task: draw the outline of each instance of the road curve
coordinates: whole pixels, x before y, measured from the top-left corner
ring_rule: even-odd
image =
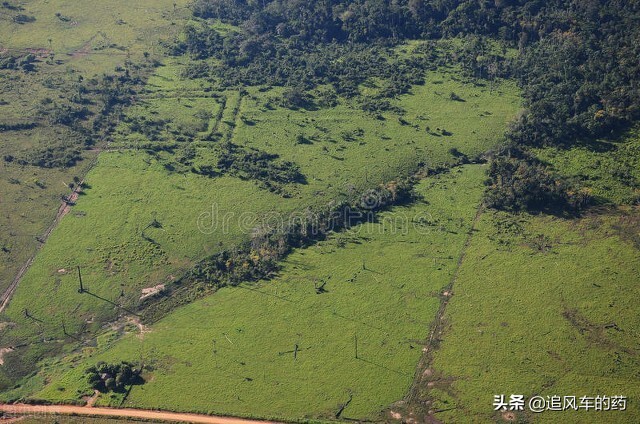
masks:
[[[103,416],[123,418],[132,418],[150,420],[211,424],[278,424],[270,421],[260,421],[229,417],[204,415],[197,414],[168,412],[137,409],[129,409],[125,408],[121,409],[96,407],[86,407],[66,405],[39,405],[17,404],[0,404],[0,412],[18,415],[70,415]]]

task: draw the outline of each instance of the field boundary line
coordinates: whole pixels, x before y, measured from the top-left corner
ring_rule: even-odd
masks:
[[[8,305],[20,282],[34,261],[36,256],[45,244],[47,240],[62,219],[70,210],[72,205],[78,198],[83,189],[84,179],[76,184],[70,195],[62,200],[53,222],[47,228],[43,234],[36,239],[38,243],[35,251],[18,271],[12,282],[0,296],[0,313],[2,313]],[[96,165],[98,157],[100,153],[99,152],[87,168],[85,175],[89,173],[92,168]]]
[[[481,202],[478,207],[473,221],[461,250],[453,273],[448,284],[443,290],[443,297],[436,315],[423,351],[422,356],[416,370],[413,383],[405,400],[410,403],[415,402],[419,389],[419,383],[421,382],[423,373],[430,365],[432,361],[433,345],[436,335],[440,333],[442,329],[445,312],[454,286],[458,278],[459,272],[466,257],[467,250],[471,243],[477,225],[484,210],[484,204]]]

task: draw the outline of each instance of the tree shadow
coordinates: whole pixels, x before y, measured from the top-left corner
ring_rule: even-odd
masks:
[[[112,301],[98,295],[86,289],[81,290],[81,294],[85,293],[90,295],[96,298],[112,305],[126,312],[135,316],[140,317],[141,315],[126,308]]]

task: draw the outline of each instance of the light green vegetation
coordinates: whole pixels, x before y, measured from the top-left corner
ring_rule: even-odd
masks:
[[[149,1],[133,3],[122,0],[106,2],[87,1],[79,2],[74,1],[52,2],[45,0],[30,1],[23,5],[24,10],[15,12],[3,9],[5,19],[0,19],[0,31],[3,35],[3,47],[14,49],[42,49],[47,56],[49,52],[55,53],[55,58],[67,63],[72,67],[90,73],[110,72],[127,58],[141,58],[144,52],[155,54],[163,53],[157,40],[164,39],[172,33],[176,22],[183,21],[190,13],[185,7],[187,2],[183,0],[169,0]],[[36,18],[33,22],[18,25],[10,17],[17,14],[22,14]]]
[[[6,289],[14,278],[18,270],[35,251],[38,245],[36,237],[41,237],[53,220],[60,205],[62,196],[70,194],[71,190],[68,186],[74,178],[84,174],[95,156],[95,152],[85,152],[83,156],[85,160],[70,168],[62,169],[44,168],[17,164],[19,159],[53,144],[55,139],[73,143],[74,138],[66,128],[43,126],[26,130],[0,132],[0,249],[0,290]],[[33,122],[33,115],[43,99],[47,97],[57,99],[58,94],[55,88],[47,88],[41,84],[52,75],[14,75],[6,71],[0,71],[0,125],[29,124]],[[49,66],[42,64],[44,68],[51,70]],[[5,159],[14,158],[10,161]]]
[[[73,178],[85,172],[96,154],[85,154],[86,159],[77,166],[70,169],[49,169],[11,164],[0,160],[0,290],[6,289],[11,283],[20,267],[33,255],[40,244],[37,240],[51,224],[61,204],[62,195],[70,195],[71,189],[66,185],[73,182]],[[17,135],[10,140],[21,146],[14,146],[21,151],[29,146],[33,139],[21,135]],[[14,147],[0,142],[0,157],[15,153]],[[37,137],[37,131],[33,131],[33,138]]]
[[[571,396],[624,395],[629,397],[628,412],[548,412],[538,415],[515,414],[515,418],[529,422],[600,423],[636,422],[640,419],[638,377],[638,347],[640,319],[637,313],[638,281],[640,262],[638,238],[640,218],[637,210],[628,209],[569,221],[549,217],[511,216],[501,213],[484,213],[473,238],[453,290],[454,294],[445,314],[446,329],[432,365],[434,387],[427,395],[435,401],[432,410],[447,410],[435,415],[444,422],[490,422],[501,418],[501,414],[493,411],[493,395],[504,394]]]
[[[0,346],[20,346],[4,356],[0,387],[14,385],[15,378],[31,371],[42,357],[73,352],[104,329],[104,325],[140,306],[142,289],[175,282],[200,259],[246,241],[257,217],[276,212],[284,215],[353,195],[361,190],[413,174],[421,166],[433,168],[458,162],[463,155],[473,158],[491,146],[518,108],[517,89],[507,82],[494,90],[459,80],[456,72],[429,72],[426,84],[391,102],[406,113],[386,112],[379,118],[361,111],[358,103],[339,99],[336,107],[289,110],[279,104],[283,89],[266,87],[219,91],[215,82],[181,77],[189,62],[188,57],[167,58],[132,99],[109,144],[97,136],[93,150],[83,150],[80,164],[63,170],[45,169],[3,160],[0,164],[1,219],[0,254],[0,288],[6,287],[37,246],[36,238],[52,223],[60,196],[71,191],[66,185],[76,177],[83,178],[95,159],[96,165],[86,176],[87,188],[53,234],[25,276],[2,319]],[[1,124],[29,124],[36,111],[43,119],[36,128],[1,133],[0,153],[18,158],[56,143],[84,146],[68,126],[51,125],[41,110],[53,105],[87,105],[90,117],[98,111],[93,98],[72,100],[82,83],[120,67],[144,80],[150,70],[137,68],[132,63],[150,64],[161,56],[160,40],[172,38],[182,25],[171,25],[189,15],[182,2],[160,1],[150,5],[34,1],[24,5],[23,13],[36,19],[20,26],[9,19],[0,20],[0,33],[8,34],[0,48],[17,53],[37,48],[37,72],[7,71],[2,73]],[[212,172],[210,178],[193,174],[205,166],[215,169],[223,140],[245,149],[255,148],[299,165],[307,184],[288,184],[280,194],[271,193],[254,182]],[[381,401],[383,387],[366,394],[363,389],[350,408],[364,417],[394,399],[390,396]],[[344,399],[345,381],[316,412],[322,414]],[[32,394],[41,382],[37,376],[6,397]],[[211,229],[214,209],[219,219],[228,218],[228,227]],[[87,293],[79,294],[76,267],[81,266]],[[408,355],[399,360],[406,371],[417,357]],[[352,373],[362,385],[373,372]],[[174,168],[175,161],[194,153],[194,159]],[[405,390],[409,380],[397,385],[395,399]],[[300,401],[288,416],[297,417],[304,404]],[[180,397],[174,408],[189,409]],[[449,99],[453,90],[466,102]],[[242,213],[250,217],[237,226]],[[371,81],[371,90],[384,81]],[[145,150],[152,143],[158,151]],[[255,414],[270,414],[265,408]],[[300,135],[306,142],[297,145]],[[248,408],[241,414],[254,414]]]
[[[185,2],[162,0],[146,4],[121,1],[107,3],[84,1],[51,2],[47,1],[7,2],[14,7],[20,6],[23,10],[13,9],[2,6],[0,18],[0,53],[5,54],[22,54],[31,52],[37,57],[36,72],[0,70],[0,124],[27,124],[32,122],[44,99],[56,102],[73,94],[72,86],[82,77],[87,79],[95,75],[110,73],[128,59],[142,61],[144,52],[150,52],[149,61],[161,52],[157,41],[173,34],[173,22],[189,12],[184,11]],[[53,221],[63,195],[68,195],[71,191],[66,185],[85,174],[97,153],[86,151],[82,153],[84,160],[77,165],[63,170],[20,165],[2,160],[6,155],[19,158],[32,152],[60,142],[74,144],[77,140],[62,126],[42,125],[28,130],[0,132],[0,249],[0,290],[4,290],[11,282],[20,268],[37,249],[36,237],[40,237]],[[31,22],[20,24],[13,20],[19,14],[35,19]]]
[[[76,266],[82,266],[84,284],[91,293],[113,302],[131,307],[139,302],[142,288],[171,283],[192,265],[194,259],[204,257],[232,244],[245,236],[237,224],[240,211],[258,213],[271,207],[280,197],[259,189],[253,183],[222,176],[213,185],[209,179],[191,174],[170,174],[141,151],[104,152],[87,179],[90,186],[72,210],[56,229],[21,283],[7,311],[7,317],[18,324],[9,336],[19,340],[34,334],[45,334],[51,337],[62,337],[62,321],[66,319],[66,327],[69,334],[79,335],[88,329],[97,330],[107,319],[113,319],[118,311],[112,304],[87,294],[79,295]],[[25,308],[36,318],[47,322],[39,323],[22,316]],[[283,212],[296,206],[296,200],[281,205]],[[223,231],[222,219],[229,216],[228,229]],[[209,234],[217,224],[216,236]],[[148,226],[155,220],[161,227]]]
[[[274,106],[282,90],[275,89],[260,94],[252,92],[243,98],[240,110],[242,119],[238,123],[235,140],[247,146],[278,154],[283,159],[297,163],[310,184],[299,188],[309,193],[345,194],[348,190],[386,182],[411,173],[421,164],[434,168],[456,161],[450,150],[454,148],[471,159],[496,144],[496,129],[505,127],[518,108],[517,91],[513,85],[505,82],[499,91],[490,94],[488,88],[475,86],[458,80],[454,74],[434,72],[427,74],[425,85],[413,87],[412,93],[401,97],[396,104],[407,112],[401,116],[394,113],[384,113],[382,120],[345,104],[330,108],[291,110]],[[463,98],[465,102],[451,101],[448,96],[453,90]],[[449,131],[452,135],[441,135],[443,129]],[[300,135],[304,138],[303,143],[296,143]]]
[[[216,130],[223,112],[230,113],[225,109],[226,99],[225,93],[213,92],[211,83],[201,79],[189,79],[181,77],[180,72],[189,61],[183,57],[172,57],[165,60],[163,65],[158,67],[137,96],[135,104],[127,110],[126,119],[117,127],[115,139],[111,144],[111,148],[138,147],[141,143],[158,142],[190,141],[203,137]],[[229,96],[238,97],[238,92],[230,92]]]
[[[33,396],[57,401],[74,399],[88,389],[82,371],[99,360],[114,361],[124,360],[143,361],[151,370],[144,373],[147,384],[132,389],[125,406],[295,419],[305,417],[332,418],[352,394],[352,400],[344,410],[342,418],[375,419],[392,403],[405,395],[413,379],[414,370],[431,323],[439,306],[442,290],[450,281],[481,196],[483,167],[475,165],[456,169],[452,173],[423,180],[417,189],[424,199],[411,206],[397,207],[380,215],[379,222],[360,225],[309,248],[296,251],[287,258],[278,277],[262,284],[225,289],[177,310],[141,333],[135,327],[119,341],[109,341],[106,335],[98,348],[49,365],[39,378],[53,381]],[[100,403],[117,405],[122,397],[102,396]],[[318,295],[315,288],[324,284],[326,292]],[[358,360],[355,356],[355,336],[358,340]],[[293,353],[296,344],[300,347],[296,360]]]
[[[549,163],[562,174],[579,180],[582,184],[590,189],[594,197],[599,201],[617,204],[632,204],[640,199],[640,135],[637,128],[615,142],[603,141],[569,149],[553,148],[538,149],[534,151],[540,159]]]
[[[168,66],[159,68],[138,104],[129,109],[119,128],[119,135],[112,146],[118,151],[102,153],[96,166],[86,178],[89,188],[57,229],[22,281],[6,313],[7,319],[18,324],[2,334],[3,344],[14,344],[18,341],[48,339],[48,343],[35,343],[23,352],[8,354],[7,361],[30,358],[30,365],[45,352],[74,346],[72,340],[61,333],[63,317],[68,332],[75,337],[89,335],[122,312],[112,302],[130,309],[138,305],[142,289],[160,284],[170,284],[200,259],[246,240],[260,217],[274,212],[286,214],[356,193],[361,189],[413,174],[422,163],[429,167],[459,161],[449,150],[455,146],[463,154],[476,155],[488,147],[491,134],[500,133],[518,107],[515,87],[505,82],[500,93],[454,80],[455,74],[429,74],[427,84],[399,100],[410,123],[401,123],[397,115],[389,112],[382,121],[346,105],[316,110],[290,110],[278,106],[264,107],[280,90],[263,92],[253,89],[247,94],[231,91],[209,94],[206,83],[179,82],[179,61],[172,61]],[[258,187],[255,183],[228,176],[209,178],[166,170],[165,165],[175,157],[167,152],[150,152],[135,149],[140,141],[153,139],[131,129],[131,120],[145,116],[173,121],[161,135],[174,144],[178,126],[218,131],[236,145],[247,148],[255,147],[297,163],[308,184],[287,184],[288,199]],[[200,141],[192,144],[198,153],[193,166],[217,165],[216,141]],[[229,217],[227,230],[221,224],[212,231],[199,232],[198,217],[211,211],[215,203],[219,218]],[[85,283],[91,292],[103,299],[77,293],[78,284],[74,266],[82,266]],[[466,102],[453,101],[437,92],[439,87],[446,91],[454,89]],[[429,124],[434,132],[441,125],[451,132],[451,136],[429,135],[425,129]],[[295,144],[296,136],[301,133],[311,140],[310,144]],[[210,122],[205,129],[201,111],[210,111]],[[177,156],[190,143],[177,141]],[[238,224],[240,216],[248,217],[241,232]],[[175,83],[177,87],[173,94],[167,87]],[[26,308],[33,318],[23,316]],[[201,89],[207,95],[193,95]]]
[[[99,113],[95,96],[81,90],[81,84],[91,86],[91,79],[106,73],[111,74],[128,60],[149,64],[159,55],[158,41],[162,38],[171,38],[174,33],[173,19],[186,13],[183,2],[162,1],[149,5],[117,3],[31,1],[18,4],[11,2],[2,5],[0,20],[0,55],[21,57],[31,53],[35,57],[34,69],[6,69],[0,70],[0,143],[0,288],[3,293],[31,256],[35,254],[47,230],[53,223],[61,203],[61,198],[72,193],[69,185],[83,178],[103,146],[102,136],[82,138],[82,127],[88,129]],[[17,375],[21,375],[43,351],[54,352],[63,345],[58,334],[38,328],[27,330],[18,326],[16,336],[43,334],[46,341],[29,352],[20,365],[8,360],[0,370],[0,387],[4,387]],[[47,149],[61,149],[70,152],[59,156],[75,156],[80,149],[82,160],[76,164],[60,165],[50,168],[29,165],[29,157],[47,157]],[[89,122],[66,125],[59,124],[47,110],[64,111],[65,106],[77,111],[86,107]],[[24,343],[27,339],[16,339],[6,333],[17,328],[3,323],[0,337],[3,346]],[[58,281],[48,268],[44,277],[36,274],[36,281]],[[61,262],[75,264],[78,253],[74,252]],[[14,19],[18,15],[29,16],[28,22],[19,25]],[[140,69],[131,67],[132,76],[143,76]],[[36,285],[29,290],[42,295],[42,286]],[[33,311],[34,315],[47,316],[47,310]],[[57,266],[59,260],[53,260],[42,266]],[[62,296],[55,300],[66,304],[69,299]],[[69,307],[64,313],[72,315],[73,308]],[[174,15],[173,8],[175,2],[178,6]],[[93,234],[87,227],[84,234]],[[3,315],[2,322],[11,319]]]

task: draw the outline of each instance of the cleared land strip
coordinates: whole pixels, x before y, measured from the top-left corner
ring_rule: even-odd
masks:
[[[19,270],[16,276],[9,287],[0,295],[0,313],[4,311],[17,287],[22,278],[31,265],[41,247],[42,247],[55,228],[61,220],[70,210],[72,205],[78,198],[83,186],[84,181],[82,181],[76,185],[69,197],[63,200],[55,217],[52,223],[46,230],[42,236],[38,237],[39,245],[36,251]],[[92,168],[95,162],[89,167]]]
[[[38,415],[42,416],[61,415],[103,416],[123,418],[130,418],[176,422],[200,423],[209,424],[277,424],[276,422],[268,421],[260,421],[229,417],[215,416],[195,414],[145,410],[137,409],[119,409],[105,408],[85,407],[66,405],[38,405],[16,404],[11,405],[3,404],[0,407],[0,411],[7,414],[22,415]]]
[[[441,335],[443,324],[444,315],[454,286],[457,279],[460,268],[463,263],[477,225],[484,209],[484,205],[481,203],[478,208],[461,251],[453,274],[448,285],[445,288],[443,292],[443,298],[436,316],[424,349],[422,357],[416,371],[413,384],[406,399],[410,403],[415,402],[419,392],[420,384],[423,379],[425,370],[430,366],[432,359],[432,353],[435,339]]]

